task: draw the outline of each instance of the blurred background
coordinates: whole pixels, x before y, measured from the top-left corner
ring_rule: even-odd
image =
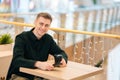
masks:
[[[102,67],[104,70],[104,72],[89,78],[85,79],[86,80],[120,80],[120,60],[119,62],[120,54],[120,38],[116,39],[116,37],[107,37],[99,35],[96,34],[98,33],[111,34],[120,36],[120,0],[0,0],[0,20],[4,20],[11,21],[33,24],[35,18],[38,12],[48,12],[52,15],[53,19],[53,21],[51,25],[51,27],[57,28],[61,28],[73,30],[84,31],[86,32],[86,34],[82,34],[78,33],[76,34],[72,32],[70,33],[66,32],[54,31],[52,30],[47,33],[49,33],[53,36],[55,41],[59,44],[59,46],[67,52],[70,60],[81,63],[91,65],[97,67]],[[31,29],[32,27],[17,25],[17,26],[5,23],[2,23],[2,21],[0,21],[0,35],[6,33],[8,33],[12,35],[13,39],[18,34],[23,31],[26,31]],[[90,35],[89,31],[94,33],[94,35]]]
[[[48,10],[48,11],[59,12],[63,12],[61,11],[66,12],[76,10],[79,8],[84,8],[96,6],[107,5],[115,5],[116,3],[120,3],[120,0],[0,0],[0,12],[9,12],[13,13],[16,12],[14,13],[18,12],[16,13],[23,12],[36,12]]]

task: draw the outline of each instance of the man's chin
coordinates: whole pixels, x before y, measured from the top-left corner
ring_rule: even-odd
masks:
[[[40,33],[39,36],[43,36],[44,34],[45,33]]]

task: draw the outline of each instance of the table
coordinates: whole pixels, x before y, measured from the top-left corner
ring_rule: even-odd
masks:
[[[11,51],[0,51],[0,66],[1,64],[0,69],[0,78],[5,78],[7,74],[9,66],[10,66],[10,63],[12,59],[12,56],[13,52]]]
[[[21,67],[20,70],[22,72],[30,74],[37,76],[43,77],[51,80],[79,80],[90,77],[91,76],[93,76],[102,72],[103,72],[103,69],[101,68],[94,67],[92,66],[79,63],[71,61],[68,61],[67,67],[64,67],[60,68],[62,67],[57,67],[52,71],[45,71],[38,69],[32,69]]]

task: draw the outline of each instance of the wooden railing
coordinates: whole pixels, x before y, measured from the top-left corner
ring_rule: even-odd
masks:
[[[70,32],[68,33],[81,34],[87,35],[98,36],[106,37],[113,38],[120,39],[120,36],[119,35],[109,34],[102,33],[92,32],[84,31],[74,30],[61,28],[52,28],[51,26],[50,30],[61,32],[68,32],[66,33]],[[0,20],[1,23],[14,25],[18,26],[22,26],[25,27],[23,26],[30,27],[34,27],[34,25],[33,24],[29,24],[17,22],[13,22],[2,20]]]

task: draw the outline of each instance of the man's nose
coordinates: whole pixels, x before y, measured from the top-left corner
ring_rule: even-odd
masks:
[[[42,29],[45,29],[45,25],[42,25]]]

